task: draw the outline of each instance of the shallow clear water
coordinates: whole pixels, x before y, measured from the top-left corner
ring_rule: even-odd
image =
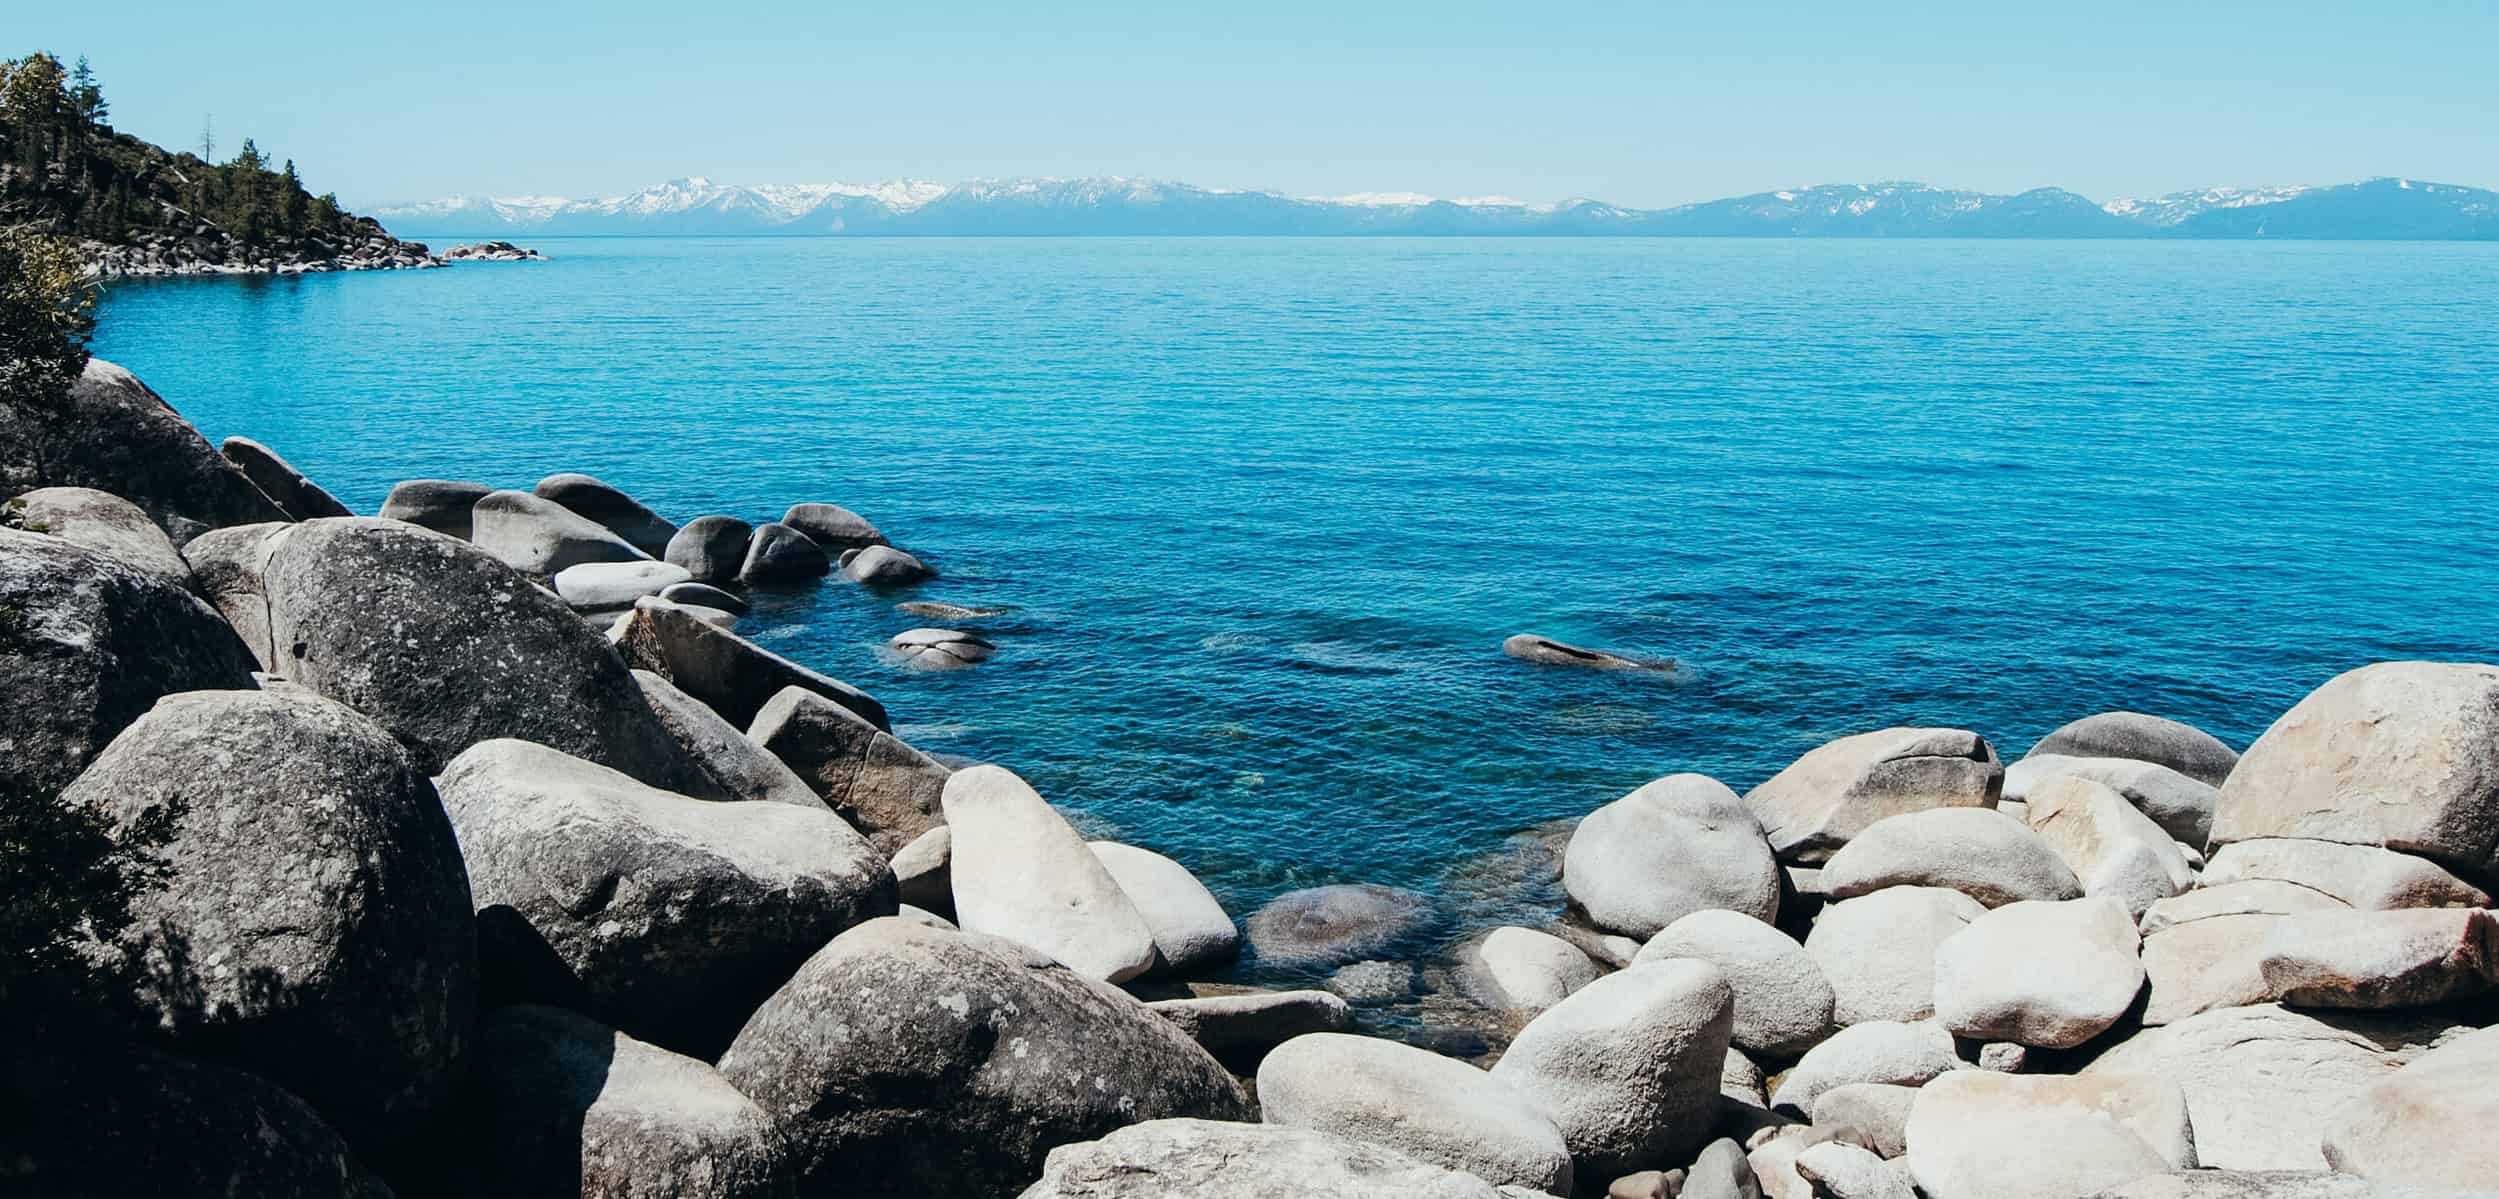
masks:
[[[879,658],[882,639],[919,622],[840,582],[768,598],[749,632],[880,697],[923,749],[1006,762],[1097,829],[1176,855],[1243,913],[1289,886],[1368,880],[1455,891],[1477,921],[1552,898],[1480,860],[1522,827],[1583,812],[1662,772],[1699,769],[1744,789],[1827,737],[1895,723],[1975,727],[2010,757],[2068,718],[2120,706],[2187,719],[2240,746],[2325,677],[2374,658],[2499,658],[2493,454],[2499,447],[2499,245],[2424,244],[1311,240],[550,240],[554,261],[404,273],[120,285],[108,295],[98,352],[135,369],[210,434],[264,439],[364,512],[402,477],[458,477],[522,487],[557,470],[595,473],[679,520],[718,510],[761,522],[801,499],[848,504],[945,572],[918,597],[1014,607],[992,664],[957,674],[912,674]],[[1685,662],[1680,677],[1537,669],[1500,656],[1501,639],[1525,631]]]

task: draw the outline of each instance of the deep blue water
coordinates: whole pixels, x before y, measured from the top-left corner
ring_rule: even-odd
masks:
[[[750,633],[879,695],[923,749],[1006,762],[1096,828],[1174,854],[1244,914],[1277,890],[1329,880],[1444,887],[1529,824],[1581,813],[1660,773],[1699,769],[1744,789],[1827,737],[1895,723],[1975,727],[2010,757],[2068,718],[2120,706],[2188,719],[2241,746],[2312,685],[2375,658],[2499,658],[2499,246],[2447,244],[1309,240],[704,240],[548,241],[554,262],[404,273],[119,285],[106,298],[98,352],[137,371],[210,434],[259,437],[368,513],[399,478],[456,477],[521,487],[558,470],[598,474],[679,520],[718,510],[761,522],[799,499],[848,504],[945,572],[921,597],[1014,606],[992,664],[947,676],[898,670],[875,647],[917,621],[840,582],[768,599]],[[1501,639],[1522,630],[1687,662],[1682,678],[1537,669],[1499,656]]]

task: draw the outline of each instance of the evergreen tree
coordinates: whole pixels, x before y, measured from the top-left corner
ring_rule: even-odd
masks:
[[[83,54],[77,61],[70,77],[69,95],[75,112],[82,123],[90,128],[105,125],[109,114],[109,107],[102,94],[100,85]]]
[[[285,161],[282,179],[282,198],[284,227],[289,237],[299,237],[304,233],[309,207],[309,196],[304,192],[294,161],[290,158]]]

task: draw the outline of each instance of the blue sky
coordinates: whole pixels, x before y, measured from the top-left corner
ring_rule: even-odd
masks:
[[[471,192],[606,195],[684,174],[744,183],[1122,174],[1316,194],[1395,190],[1547,200],[1583,195],[1646,207],[1803,184],[1904,178],[1997,191],[2061,185],[2101,200],[2209,185],[2334,182],[2390,174],[2499,187],[2499,3],[2485,1],[2137,3],[1466,4],[1377,0],[1187,7],[1165,3],[644,3],[363,5],[339,0],[111,0],[11,14],[12,47],[91,57],[121,128],[161,142],[194,146],[207,113],[227,149],[247,135],[353,205]]]

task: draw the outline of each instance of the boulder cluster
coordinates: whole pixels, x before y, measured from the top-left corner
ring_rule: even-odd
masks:
[[[2008,769],[1985,737],[1955,728],[1886,728],[1825,743],[1745,794],[1701,774],[1665,775],[1579,820],[1558,855],[1567,914],[1466,936],[1435,967],[1475,1009],[1500,1014],[1498,1044],[1380,1036],[1356,1010],[1413,996],[1445,922],[1430,896],[1369,884],[1289,892],[1239,922],[1186,866],[1143,847],[1089,839],[1008,768],[944,763],[902,741],[876,698],[738,634],[749,591],[831,575],[885,589],[935,575],[850,510],[807,502],[760,528],[721,514],[675,524],[596,478],[556,474],[527,492],[433,479],[403,483],[367,518],[253,441],[213,449],[129,373],[96,363],[71,400],[0,449],[0,785],[163,840],[126,927],[85,947],[112,1003],[90,1036],[27,1038],[9,1052],[6,1169],[40,1194],[1217,1197],[2027,1199],[2461,1195],[2499,1179],[2499,1148],[2476,1131],[2499,1116],[2499,945],[2486,888],[2499,872],[2499,667],[2397,661],[2354,669],[2306,697],[2241,755],[2188,725],[2128,712],[2076,720]],[[984,637],[932,627],[895,639],[901,661],[958,669],[996,651]],[[1204,981],[1240,955],[1326,984],[1282,992]],[[918,599],[905,609],[934,620],[987,613]]]

